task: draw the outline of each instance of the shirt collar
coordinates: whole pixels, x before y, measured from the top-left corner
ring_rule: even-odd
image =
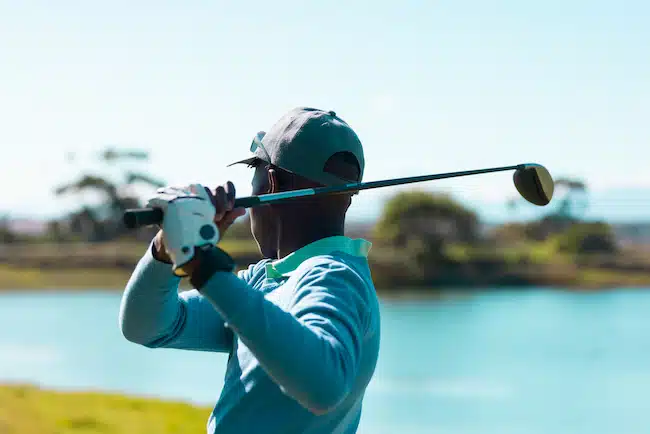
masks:
[[[300,264],[311,257],[330,254],[334,252],[339,252],[360,257],[367,257],[369,251],[372,245],[370,242],[364,239],[353,239],[343,236],[333,236],[318,240],[309,244],[281,259],[270,262],[265,265],[267,277],[272,278],[288,277],[291,273],[297,269]]]

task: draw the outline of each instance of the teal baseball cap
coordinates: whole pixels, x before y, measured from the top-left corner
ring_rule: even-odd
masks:
[[[227,165],[244,164],[253,164],[257,161],[261,160],[274,166],[326,186],[337,185],[362,181],[365,163],[362,143],[353,129],[334,112],[307,107],[298,107],[283,115],[271,128],[268,132],[260,131],[253,139],[250,150],[254,155]],[[344,179],[326,170],[329,159],[338,153],[347,153],[353,155],[359,170],[359,179]]]

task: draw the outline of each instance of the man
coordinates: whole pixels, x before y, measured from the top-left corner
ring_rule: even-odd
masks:
[[[120,327],[127,340],[152,348],[169,348],[230,353],[223,389],[208,421],[207,433],[356,433],[360,418],[364,394],[374,372],[379,350],[380,322],[378,302],[367,261],[370,242],[343,236],[345,216],[352,199],[349,194],[298,200],[283,204],[250,209],[251,230],[264,259],[235,274],[232,259],[216,245],[232,222],[245,211],[233,208],[235,189],[231,182],[211,192],[199,184],[182,189],[162,188],[148,203],[165,211],[161,229],[138,264],[124,292],[120,312]],[[310,108],[296,108],[281,118],[267,134],[259,133],[252,145],[253,156],[239,162],[255,168],[252,184],[254,195],[362,181],[364,166],[363,148],[355,132],[334,113]],[[195,289],[178,293],[179,276],[187,276]]]

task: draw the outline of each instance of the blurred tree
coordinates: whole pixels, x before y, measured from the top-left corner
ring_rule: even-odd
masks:
[[[587,184],[582,180],[566,177],[556,178],[554,182],[555,187],[553,197],[550,206],[551,211],[545,215],[552,216],[558,219],[570,221],[575,221],[583,217],[589,205]],[[520,196],[511,198],[506,201],[506,207],[508,211],[515,212],[522,203],[528,203]]]
[[[517,210],[518,203],[517,198],[511,198],[506,201],[506,206],[509,211],[513,212]]]
[[[617,241],[611,225],[603,222],[580,222],[571,225],[567,230],[558,237],[560,251],[579,255],[593,253],[600,253],[605,254],[617,252],[618,248]]]
[[[69,229],[88,241],[104,241],[116,238],[126,233],[126,229],[122,224],[122,215],[126,209],[141,206],[133,187],[138,184],[143,184],[149,187],[156,188],[164,186],[164,182],[155,178],[148,174],[139,170],[126,169],[122,166],[131,161],[146,162],[150,159],[148,152],[141,150],[119,150],[112,147],[108,147],[100,153],[100,161],[106,165],[117,166],[120,172],[121,181],[115,181],[106,176],[93,173],[83,173],[74,181],[56,187],[54,191],[57,196],[81,193],[91,191],[99,194],[103,202],[98,206],[85,205],[69,216],[68,225]],[[74,155],[68,154],[67,158],[70,162],[75,160]]]
[[[53,220],[48,222],[46,232],[46,238],[51,241],[56,242],[63,242],[66,238],[65,229],[60,221]]]
[[[554,214],[566,220],[576,221],[583,217],[589,205],[587,191],[587,186],[584,181],[577,179],[563,177],[555,180],[555,193],[557,206]],[[558,191],[562,194],[558,197]]]
[[[11,227],[11,220],[8,215],[0,216],[0,243],[8,244],[16,242],[18,239],[17,235],[14,232]]]
[[[499,245],[510,245],[524,242],[529,238],[527,234],[527,225],[524,223],[505,223],[494,228],[489,234],[491,241]]]
[[[437,194],[421,191],[408,191],[395,194],[386,204],[380,219],[373,230],[373,237],[378,243],[385,244],[414,253],[415,259],[422,264],[429,264],[444,258],[444,250],[447,245],[454,242],[467,243],[473,243],[479,239],[479,220],[477,214],[467,209],[447,195]]]
[[[586,183],[582,180],[566,177],[562,177],[555,180],[555,189],[552,201],[549,205],[550,211],[537,220],[525,224],[525,231],[526,238],[537,240],[543,240],[547,238],[552,234],[556,234],[565,231],[575,223],[580,221],[584,216],[589,204]],[[510,212],[514,212],[524,200],[520,198],[510,198],[506,203],[506,207]]]

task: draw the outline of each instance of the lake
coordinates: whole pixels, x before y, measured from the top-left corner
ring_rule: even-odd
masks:
[[[530,434],[557,434],[650,433],[650,291],[626,290],[584,294],[541,289],[516,291],[483,291],[479,294],[435,300],[382,301],[382,349],[376,375],[368,391],[359,433]],[[84,292],[0,292],[0,382],[29,382],[60,389],[96,389],[175,399],[213,406],[222,385],[227,355],[143,348],[124,340],[118,328],[119,292],[92,291]],[[205,372],[214,372],[214,377],[204,377]]]

